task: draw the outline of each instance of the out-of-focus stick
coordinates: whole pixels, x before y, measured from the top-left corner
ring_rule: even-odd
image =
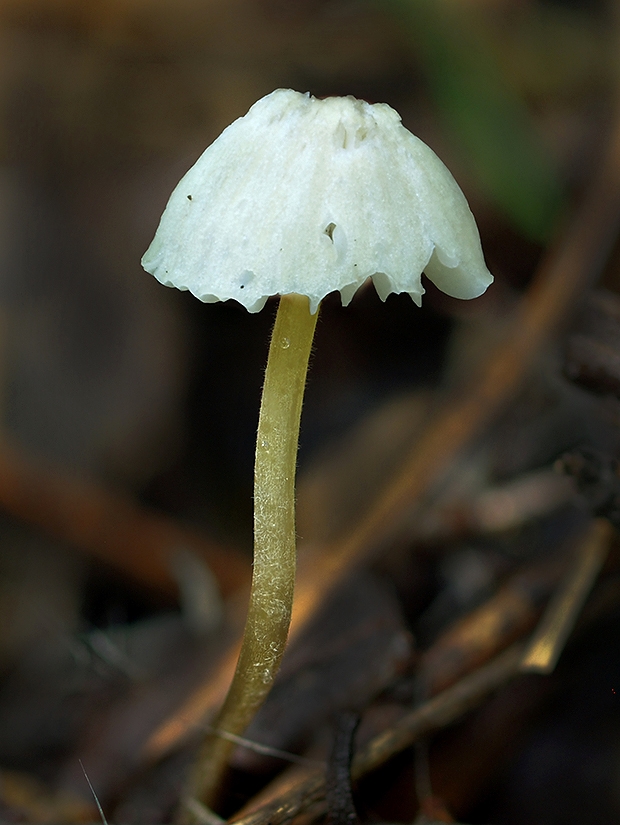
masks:
[[[555,595],[550,602],[526,650],[521,666],[521,671],[548,674],[553,671],[581,610],[606,558],[614,531],[612,525],[606,519],[595,519],[578,548],[576,558]]]

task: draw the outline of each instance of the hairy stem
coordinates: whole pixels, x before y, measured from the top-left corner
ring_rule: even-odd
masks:
[[[213,727],[237,735],[243,732],[266,697],[274,681],[285,648],[292,608],[296,561],[295,508],[295,474],[300,418],[309,357],[318,313],[310,315],[308,297],[292,294],[281,297],[270,347],[260,412],[255,459],[254,556],[251,597],[241,650],[235,674],[227,696]],[[186,802],[192,799],[212,807],[215,803],[227,762],[234,744],[212,733],[205,739],[182,799],[181,821],[189,822],[192,818]]]

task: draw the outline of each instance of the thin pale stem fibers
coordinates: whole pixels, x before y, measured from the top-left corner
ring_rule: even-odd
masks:
[[[280,664],[287,638],[292,608],[296,561],[295,504],[295,475],[300,418],[309,357],[318,313],[310,314],[308,297],[292,294],[281,298],[271,341],[260,412],[255,460],[254,543],[253,575],[249,609],[239,659],[230,690],[212,728],[237,735],[243,732],[268,694]],[[210,733],[204,743],[182,800],[181,820],[186,822],[192,819],[187,807],[188,800],[198,800],[208,806],[214,805],[233,743],[229,740]]]

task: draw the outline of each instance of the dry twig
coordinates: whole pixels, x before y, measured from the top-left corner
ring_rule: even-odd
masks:
[[[3,443],[0,447],[0,507],[12,516],[38,528],[51,537],[64,542],[110,565],[144,586],[174,596],[178,591],[170,566],[171,556],[180,549],[193,551],[206,561],[217,580],[222,594],[229,595],[249,580],[249,564],[237,551],[222,547],[189,530],[180,527],[173,519],[140,506],[124,494],[106,489],[93,480],[69,475],[61,470],[44,466],[29,459],[16,448]]]
[[[605,519],[595,519],[578,547],[577,554],[567,573],[565,580],[548,607],[538,628],[526,651],[521,667],[524,672],[551,673],[556,665],[562,650],[605,560],[614,532],[612,525]]]
[[[409,746],[420,737],[432,731],[450,724],[475,707],[490,693],[507,683],[517,672],[523,653],[523,645],[516,645],[503,653],[490,663],[479,669],[401,718],[397,724],[373,739],[354,757],[351,774],[354,780],[377,768],[392,756]],[[234,821],[238,825],[282,825],[312,806],[317,814],[324,811],[325,779],[323,772],[317,771],[302,780],[274,801]]]

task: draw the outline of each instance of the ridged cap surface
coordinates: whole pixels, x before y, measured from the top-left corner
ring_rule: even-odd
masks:
[[[277,90],[258,101],[245,116],[232,123],[207,149],[177,185],[162,216],[156,235],[141,263],[163,284],[189,291],[204,302],[235,299],[252,312],[260,310],[270,295],[293,293],[308,295],[312,313],[327,294],[338,289],[346,305],[360,285],[370,276],[381,299],[393,292],[407,292],[418,305],[422,295],[421,272],[450,296],[469,299],[479,296],[493,280],[485,265],[475,221],[464,196],[450,172],[430,148],[403,127],[399,114],[386,104],[369,104],[351,97],[319,99],[290,90]]]

